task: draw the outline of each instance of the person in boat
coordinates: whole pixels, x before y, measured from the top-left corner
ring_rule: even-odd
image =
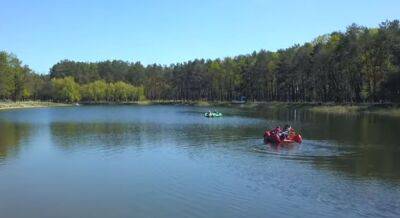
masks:
[[[289,136],[292,130],[292,127],[290,125],[286,124],[283,129],[280,133],[279,135],[281,139],[282,140],[287,139]]]
[[[279,127],[281,126],[277,126],[273,131],[272,129],[272,133],[275,134],[279,135],[282,131],[283,130]]]

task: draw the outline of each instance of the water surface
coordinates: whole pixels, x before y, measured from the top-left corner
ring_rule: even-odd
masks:
[[[252,109],[230,108],[217,108],[226,115],[222,118],[205,118],[201,114],[209,108],[182,106],[83,106],[79,107],[12,110],[0,112],[0,217],[214,217],[400,217],[400,145],[397,141],[400,119],[373,115],[331,115],[289,110],[279,111],[257,111]],[[264,129],[290,123],[304,136],[304,144],[282,147],[264,145],[261,138]]]

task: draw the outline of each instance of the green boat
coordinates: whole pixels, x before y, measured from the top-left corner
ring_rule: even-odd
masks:
[[[213,112],[209,113],[211,112],[207,112],[203,115],[206,117],[222,117],[222,113],[218,112],[211,113]]]

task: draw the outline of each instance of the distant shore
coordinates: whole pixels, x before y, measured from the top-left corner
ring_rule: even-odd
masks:
[[[299,109],[306,110],[318,113],[341,114],[345,114],[368,113],[400,117],[400,104],[390,103],[384,103],[380,104],[376,103],[327,103],[303,102],[247,102],[239,105],[237,102],[223,101],[199,101],[191,100],[187,101],[181,100],[144,100],[146,101],[128,102],[82,102],[80,103],[89,105],[102,104],[125,104],[148,105],[188,105],[206,107],[231,106],[239,106],[243,108],[252,108],[262,110]]]
[[[245,108],[252,108],[260,110],[267,109],[273,110],[290,109],[300,109],[318,113],[339,114],[355,114],[368,113],[382,115],[393,116],[400,117],[400,104],[390,103],[332,103],[299,102],[247,102],[242,104],[234,103],[227,101],[150,101],[144,102],[138,104],[181,104],[199,106],[207,107],[228,106],[239,106]]]
[[[248,102],[241,104],[234,103],[227,101],[198,101],[190,100],[192,101],[176,100],[143,100],[145,101],[121,102],[110,102],[106,101],[94,102],[87,102],[83,101],[78,103],[85,105],[188,105],[206,107],[231,106],[239,106],[243,108],[262,110],[271,110],[294,109],[308,110],[309,111],[318,113],[337,114],[356,114],[367,113],[390,116],[400,117],[400,104],[388,103],[381,104],[365,103],[353,104],[355,103],[317,103],[311,102],[307,103],[295,102]],[[12,109],[29,108],[49,107],[72,106],[76,104],[50,102],[46,101],[19,101],[15,102],[9,101],[0,101],[0,110]]]
[[[366,113],[382,115],[393,116],[400,117],[400,105],[393,103],[383,103],[381,104],[375,103],[317,103],[311,102],[307,103],[293,102],[254,102],[250,103],[246,103],[243,107],[248,107],[252,108],[265,109],[275,110],[284,109],[299,109],[306,110],[318,113],[337,114],[359,114]]]
[[[9,101],[0,101],[0,110],[20,109],[25,108],[32,108],[51,107],[70,106],[73,104],[59,103],[43,101],[15,101],[17,102]]]

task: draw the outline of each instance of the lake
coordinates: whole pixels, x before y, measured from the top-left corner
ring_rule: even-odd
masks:
[[[223,118],[206,118],[202,115],[209,108],[189,106],[126,106],[89,106],[12,110],[0,112],[0,217],[41,217],[219,217],[400,217],[400,118],[372,115],[334,115],[295,110],[263,111],[238,107],[216,108],[225,114]],[[289,123],[304,137],[303,144],[279,147],[264,144],[262,138],[264,130]]]

